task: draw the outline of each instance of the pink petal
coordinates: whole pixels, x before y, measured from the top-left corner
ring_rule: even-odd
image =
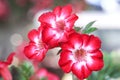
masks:
[[[65,23],[66,21],[66,28],[67,30],[71,30],[73,27],[75,22],[78,18],[79,17],[74,14],[72,15],[67,18],[66,17]]]
[[[55,17],[60,17],[61,11],[62,8],[59,6],[57,6],[53,11],[53,13],[57,16]]]
[[[89,53],[86,54],[90,56],[93,57],[103,59],[103,55],[101,51],[99,50],[97,50],[97,51]]]
[[[24,50],[24,54],[29,58],[31,58],[35,53],[37,47],[34,45],[29,45],[25,47]]]
[[[31,41],[39,43],[38,42],[39,32],[36,30],[35,29],[31,30],[28,34],[28,37]]]
[[[72,6],[71,5],[67,5],[62,8],[60,17],[64,17],[61,19],[64,19],[71,15],[72,11]]]
[[[49,40],[50,41],[46,43],[48,44],[50,49],[53,48],[58,47],[59,46],[58,39],[51,38],[53,39]]]
[[[55,36],[55,34],[52,28],[48,27],[46,27],[43,31],[42,35],[43,33],[42,38],[45,43],[46,42],[47,42]],[[49,35],[48,36],[48,34],[49,34]]]
[[[103,59],[102,58],[90,57],[87,59],[87,64],[88,68],[92,70],[97,71],[102,69],[104,65]]]
[[[100,48],[101,46],[101,42],[99,38],[94,36],[95,35],[89,35],[91,36],[87,36],[85,37],[84,35],[83,41],[84,43],[82,44],[86,44],[84,46],[84,49],[90,52],[92,52]],[[84,40],[85,40],[85,41],[84,42]]]
[[[55,23],[56,18],[55,20],[55,14],[51,12],[48,12],[43,14],[39,17],[39,21],[43,23],[47,23],[51,25],[52,25],[56,24]],[[52,27],[53,27],[54,26],[52,26]]]
[[[82,44],[82,40],[81,35],[77,33],[72,33],[74,34],[71,34],[68,42],[69,42],[71,46],[74,46],[74,48],[81,48]]]
[[[0,68],[0,74],[3,78],[5,80],[12,80],[12,76],[8,68],[6,67],[8,66],[4,66],[1,70]]]
[[[47,75],[48,79],[49,80],[60,80],[58,76],[54,74],[49,72]]]
[[[50,48],[52,48],[58,46],[58,41],[60,37],[60,35],[57,31],[52,28],[48,27],[47,27],[42,31],[44,32],[42,36],[43,42],[44,42],[50,46]],[[49,35],[48,36],[48,34],[49,34]]]
[[[73,63],[72,70],[73,74],[75,74],[80,80],[86,78],[91,74],[91,70],[87,67],[85,62],[78,62],[74,64]]]
[[[47,52],[47,49],[42,49],[44,50],[40,50],[32,56],[31,55],[31,59],[33,59],[41,62],[44,58]]]
[[[69,42],[64,42],[66,43],[61,43],[61,46],[62,50],[73,50],[74,48],[74,46],[72,44],[71,46]]]
[[[24,54],[30,59],[32,59],[38,61],[42,61],[44,59],[45,55],[46,54],[48,49],[42,48],[44,49],[39,49],[37,46],[33,45],[28,45],[30,46],[26,46],[24,50]]]
[[[73,56],[71,52],[69,51],[63,51],[60,55],[60,57],[59,64],[63,71],[68,73],[69,71],[70,73],[71,69],[73,62],[72,60]]]
[[[8,56],[6,64],[7,63],[9,65],[10,65],[12,61],[15,54],[14,52],[12,53]]]

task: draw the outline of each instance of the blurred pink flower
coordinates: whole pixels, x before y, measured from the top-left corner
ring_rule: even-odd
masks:
[[[17,53],[14,55],[18,58],[19,62],[20,63],[21,63],[26,60],[28,60],[26,56],[24,54],[24,47],[27,46],[27,42],[23,41],[25,42],[23,42],[18,46],[16,47],[14,52]]]
[[[23,7],[27,5],[26,4],[30,1],[28,0],[16,0],[16,2],[19,6]]]
[[[8,18],[10,11],[10,9],[7,1],[5,0],[0,0],[0,20],[6,20],[6,18]]]
[[[53,4],[53,1],[55,0],[31,0],[31,1],[33,4],[32,9],[31,7],[30,12],[32,12],[34,14],[41,10],[48,9],[46,8],[51,8]]]
[[[8,67],[11,63],[13,59],[13,56],[16,54],[12,53],[8,56],[7,61],[0,61],[0,74],[4,80],[12,80],[12,76],[8,68]]]
[[[50,72],[48,72],[45,68],[41,68],[35,72],[35,74],[30,77],[30,80],[60,80],[58,76]]]
[[[62,49],[62,51],[60,55],[60,57],[59,64],[63,71],[68,73],[68,72],[72,71],[74,75],[75,74],[80,80],[84,80],[83,79],[88,77],[91,73],[92,71],[96,71],[100,70],[104,66],[103,59],[103,55],[101,51],[100,52],[101,42],[99,38],[94,36],[95,35],[82,34],[74,33],[70,35],[69,41],[61,45]]]

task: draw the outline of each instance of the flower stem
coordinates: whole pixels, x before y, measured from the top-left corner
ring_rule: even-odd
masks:
[[[73,74],[72,75],[72,80],[77,80],[76,76]]]

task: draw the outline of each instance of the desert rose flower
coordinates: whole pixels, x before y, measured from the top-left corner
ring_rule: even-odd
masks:
[[[30,80],[59,80],[59,77],[56,75],[52,73],[47,71],[45,68],[43,68],[39,69],[38,71],[36,71],[34,75],[30,77]]]
[[[72,73],[76,75],[80,80],[84,80],[83,79],[88,77],[91,73],[93,71],[97,71],[101,69],[102,69],[103,65],[104,65],[103,61],[103,57],[102,53],[100,49],[101,45],[101,42],[99,38],[93,35],[83,34],[74,33],[70,35],[69,41],[66,42],[61,45],[62,51],[60,55],[60,57],[59,64],[63,71],[68,73],[68,72],[72,71]]]
[[[16,54],[12,53],[8,56],[7,61],[0,61],[0,74],[4,80],[12,80],[12,76],[8,68],[8,67],[11,63],[13,59],[13,56]]]
[[[29,45],[24,48],[24,53],[26,56],[27,57],[30,59],[38,61],[42,61],[43,60],[45,56],[47,51],[48,51],[48,47],[42,40],[42,36],[41,31],[42,33],[42,28],[41,26],[39,30],[34,29],[29,32],[28,35],[29,41],[30,39]]]
[[[43,14],[39,17],[39,22],[40,20],[41,25],[44,24],[48,25],[46,26],[44,26],[43,33],[43,41],[48,44],[49,44],[51,48],[58,46],[59,46],[60,41],[61,42],[63,42],[67,41],[69,34],[73,31],[73,27],[75,22],[78,18],[75,14],[72,14],[72,7],[69,5],[62,7],[59,6],[55,8],[52,12],[48,12]]]

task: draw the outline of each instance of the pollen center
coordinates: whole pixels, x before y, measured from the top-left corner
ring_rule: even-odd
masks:
[[[62,20],[56,22],[57,27],[61,30],[64,30],[65,24],[66,23]]]
[[[86,55],[86,51],[83,49],[79,49],[81,50],[76,50],[75,53],[75,59],[79,61],[85,60]]]

